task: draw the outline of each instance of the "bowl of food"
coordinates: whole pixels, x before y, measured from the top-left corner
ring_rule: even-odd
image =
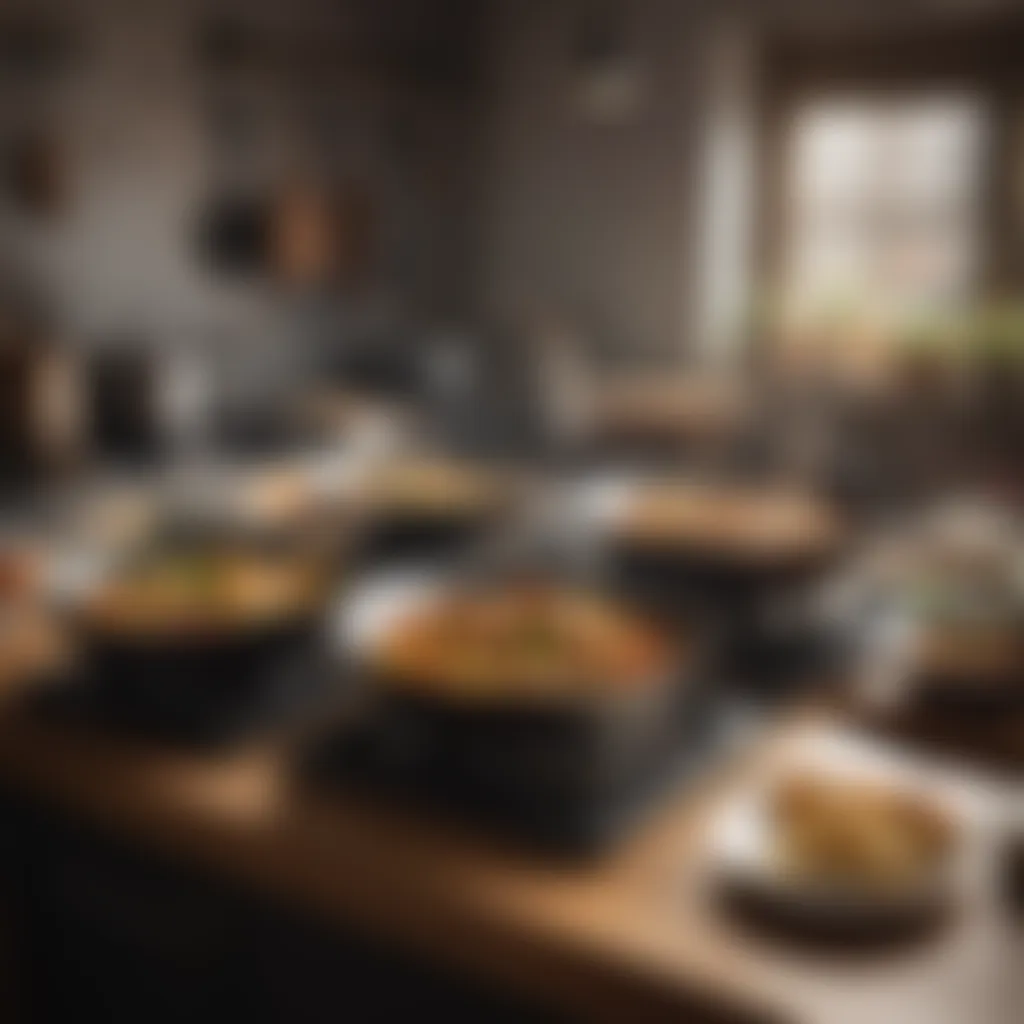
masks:
[[[73,613],[88,673],[104,686],[143,700],[155,694],[193,695],[210,691],[241,690],[258,685],[287,660],[317,645],[329,593],[329,582],[318,567],[291,554],[236,543],[192,540],[158,545],[110,569],[79,597]]]
[[[1019,634],[1000,628],[971,627],[947,630],[924,635],[918,642],[917,654],[908,684],[910,702],[913,706],[958,714],[1024,712],[1024,645]]]
[[[839,554],[846,534],[837,515],[826,503],[809,494],[794,491],[760,490],[686,482],[654,482],[637,486],[611,528],[614,546],[628,570],[646,576],[667,576],[676,581],[732,592],[738,587],[801,582],[814,577]]]
[[[1012,546],[982,549],[932,545],[906,556],[887,582],[891,606],[906,623],[912,637],[900,682],[902,695],[913,708],[944,709],[958,712],[1024,709],[1024,588],[1019,557]]]
[[[678,719],[680,693],[693,684],[694,646],[684,638],[669,639],[659,628],[616,602],[580,589],[545,581],[518,579],[444,588],[429,593],[366,638],[360,653],[371,685],[374,714],[407,738],[406,748],[415,750],[425,770],[435,768],[502,801],[548,801],[606,793],[631,779]]]
[[[498,470],[469,463],[437,459],[410,459],[385,465],[370,473],[363,487],[362,502],[367,524],[366,546],[373,554],[412,553],[449,549],[475,537],[498,520],[513,500],[514,487],[508,476]]]
[[[958,841],[957,820],[952,808],[935,796],[908,784],[878,775],[810,769],[782,776],[734,808],[719,832],[717,848],[720,868],[732,894],[740,897],[741,906],[762,912],[774,922],[828,931],[837,934],[874,934],[927,921],[948,908],[955,887]]]

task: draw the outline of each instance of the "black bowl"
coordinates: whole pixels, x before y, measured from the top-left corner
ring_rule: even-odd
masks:
[[[537,697],[513,695],[476,701],[414,687],[370,665],[367,669],[368,697],[365,713],[399,771],[423,772],[441,778],[449,785],[507,805],[527,806],[539,803],[568,806],[599,799],[625,785],[642,769],[652,751],[662,746],[667,728],[675,728],[680,706],[696,702],[695,648],[682,655],[669,651],[658,674],[613,692]]]

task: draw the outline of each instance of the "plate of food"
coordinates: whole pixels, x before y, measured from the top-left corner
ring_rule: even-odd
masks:
[[[882,767],[827,759],[789,766],[774,773],[730,807],[719,822],[712,838],[716,867],[727,893],[738,898],[738,905],[766,916],[773,922],[835,935],[880,934],[933,920],[950,909],[962,881],[965,814],[956,799],[936,787]]]

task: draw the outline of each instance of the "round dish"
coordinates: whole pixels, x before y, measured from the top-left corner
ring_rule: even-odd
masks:
[[[803,773],[780,780],[735,806],[722,822],[714,840],[719,870],[730,891],[741,895],[747,906],[767,912],[774,921],[835,934],[880,933],[925,920],[947,907],[952,895],[957,831],[954,815],[936,800],[885,780],[840,775]]]
[[[904,552],[900,558],[883,563],[879,583],[897,613],[905,619],[913,634],[912,650],[905,666],[902,693],[914,708],[993,711],[1024,707],[1024,598],[1015,546],[1004,542],[979,544],[973,537],[971,545],[929,542]]]
[[[827,507],[807,495],[783,492],[750,492],[682,484],[656,484],[640,490],[626,509],[617,529],[620,539],[642,547],[694,552],[704,557],[767,566],[812,559],[835,550],[842,536],[838,520]]]
[[[444,779],[444,785],[492,806],[530,814],[551,814],[552,808],[611,803],[651,768],[651,760],[699,704],[692,674],[692,650],[678,651],[658,630],[601,597],[544,582],[505,579],[468,588],[449,585],[422,589],[395,614],[370,614],[352,648],[365,664],[370,684],[367,711],[379,731],[390,737],[389,748],[402,751],[404,771]]]
[[[940,711],[989,713],[1018,712],[1024,710],[1024,643],[1018,630],[1002,623],[984,624],[961,624],[929,628],[918,642],[916,655],[908,681],[908,696],[914,706]]]
[[[718,485],[656,481],[636,485],[624,498],[606,530],[613,573],[628,590],[659,595],[665,599],[723,610],[749,641],[760,609],[767,598],[796,595],[820,580],[841,554],[846,537],[843,525],[827,505],[806,494],[774,491],[759,492]]]
[[[153,551],[133,564],[113,571],[87,594],[76,612],[86,678],[116,707],[161,718],[198,715],[207,704],[229,694],[257,694],[280,686],[301,665],[310,665],[319,649],[328,591],[325,580],[303,561],[254,551],[203,547],[198,549]]]
[[[366,503],[379,515],[391,517],[421,517],[427,519],[444,519],[471,516],[492,510],[506,496],[506,487],[490,472],[473,466],[443,460],[423,460],[395,464],[382,469],[367,482]]]
[[[396,462],[372,472],[364,484],[359,504],[365,516],[364,553],[371,557],[414,556],[456,550],[494,524],[513,499],[512,486],[508,478],[494,470],[456,461],[423,459]]]

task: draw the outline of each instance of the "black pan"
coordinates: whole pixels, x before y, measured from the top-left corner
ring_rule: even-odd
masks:
[[[120,631],[109,624],[96,623],[85,611],[89,596],[71,613],[85,676],[115,702],[155,709],[201,704],[208,701],[259,693],[277,682],[290,666],[303,660],[311,660],[325,648],[325,622],[329,588],[318,581],[306,599],[284,614],[268,621],[224,625],[189,634],[160,629],[147,632]]]

